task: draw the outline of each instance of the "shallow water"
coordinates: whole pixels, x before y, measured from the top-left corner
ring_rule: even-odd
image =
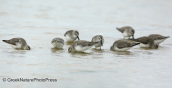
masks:
[[[6,82],[0,81],[1,87],[7,88],[39,88],[37,87],[45,88],[49,87],[68,88],[144,88],[172,88],[172,56],[171,52],[172,48],[172,38],[170,38],[161,43],[159,49],[146,49],[136,46],[125,52],[117,52],[109,50],[114,41],[123,38],[121,34],[114,28],[128,25],[133,27],[136,30],[135,37],[146,36],[150,34],[161,34],[165,36],[171,36],[172,30],[172,14],[171,10],[172,6],[172,1],[168,0],[130,0],[131,1],[123,0],[88,0],[84,1],[78,0],[48,0],[50,1],[42,0],[0,0],[0,40],[9,39],[16,37],[21,37],[25,39],[32,49],[30,51],[22,50],[14,50],[7,44],[1,41],[0,46],[0,79],[5,78],[29,78],[27,79],[36,78],[43,79],[41,78],[57,79],[57,82],[43,82],[45,83],[37,82]],[[104,46],[100,49],[91,48],[83,53],[68,53],[68,47],[72,44],[66,43],[64,36],[65,31],[75,29],[79,31],[80,35],[80,39],[91,41],[92,37],[96,35],[103,35],[105,40]],[[56,37],[60,37],[65,40],[65,44],[62,50],[52,49],[51,40]]]

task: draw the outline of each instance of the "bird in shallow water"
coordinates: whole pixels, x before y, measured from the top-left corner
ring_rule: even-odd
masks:
[[[51,43],[54,47],[55,48],[62,49],[62,48],[64,45],[64,40],[61,38],[54,38],[51,42]]]
[[[168,38],[170,38],[170,36],[164,36],[157,34],[152,34],[148,36],[153,39],[156,46],[158,47],[160,43],[161,43]]]
[[[76,40],[78,41],[74,41],[72,45],[68,48],[68,52],[83,52],[88,49],[92,47],[99,42],[91,42],[84,40]]]
[[[22,38],[13,38],[9,40],[2,40],[2,41],[11,45],[13,45],[11,46],[15,49],[30,50],[31,49],[29,45],[27,45],[26,41]]]
[[[121,51],[126,51],[133,47],[134,46],[138,45],[139,44],[141,43],[137,43],[130,40],[124,39],[121,40],[118,40],[114,42],[112,46],[111,45],[110,50]]]
[[[128,26],[123,26],[125,27],[117,28],[116,29],[121,32],[124,37],[125,40],[125,37],[129,37],[129,39],[132,35],[132,39],[134,39],[134,35],[135,31],[132,27]]]
[[[144,37],[140,37],[136,39],[133,40],[133,41],[141,43],[139,45],[139,46],[145,48],[156,48],[157,49],[158,48],[156,44],[155,46],[154,40],[152,38],[145,36]]]
[[[97,47],[95,48],[100,47],[101,50],[101,45],[102,47],[104,43],[104,39],[102,35],[97,35],[93,37],[91,42],[99,42],[93,46]]]
[[[79,37],[79,32],[76,30],[70,30],[68,31],[64,34],[64,35],[67,41],[68,42],[72,42],[76,40],[78,37],[78,40],[80,40]]]

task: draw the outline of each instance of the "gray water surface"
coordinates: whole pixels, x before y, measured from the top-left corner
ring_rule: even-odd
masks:
[[[152,34],[161,34],[165,36],[171,36],[172,32],[172,1],[170,0],[47,0],[0,0],[0,41],[1,41],[0,45],[0,85],[4,88],[48,88],[46,87],[55,88],[172,88],[172,38],[170,38],[161,43],[159,49],[146,49],[136,46],[125,52],[118,52],[109,50],[114,41],[124,38],[123,37],[120,32],[116,30],[116,27],[131,26],[135,29],[135,38]],[[105,40],[104,46],[100,49],[91,48],[83,53],[68,53],[68,48],[71,44],[67,43],[64,37],[64,33],[69,30],[78,30],[80,34],[80,39],[91,41],[92,37],[96,35],[103,35]],[[15,37],[21,37],[25,39],[32,49],[30,51],[24,50],[15,50],[9,45],[3,42],[1,40],[14,38]],[[14,79],[19,78],[27,78],[29,79],[36,78],[43,79],[41,78],[57,79],[57,82],[2,82],[2,78],[10,78]],[[65,44],[62,50],[52,49],[51,40],[56,37],[60,37],[65,40]]]

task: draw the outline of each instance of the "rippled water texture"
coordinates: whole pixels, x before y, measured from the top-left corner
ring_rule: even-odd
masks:
[[[124,52],[118,52],[109,50],[114,41],[123,38],[120,32],[116,30],[116,27],[120,27],[130,25],[136,30],[135,37],[146,36],[150,34],[161,34],[165,36],[171,36],[172,32],[172,0],[0,0],[0,67],[1,67],[0,74],[0,85],[4,88],[48,88],[46,87],[55,88],[172,88],[172,38],[170,38],[161,43],[159,49],[144,49],[137,46],[134,47],[128,51]],[[68,48],[71,44],[66,43],[64,36],[65,31],[74,29],[79,31],[80,35],[80,39],[91,41],[92,37],[96,35],[103,35],[105,40],[104,46],[100,49],[91,48],[83,53],[68,53]],[[1,40],[14,38],[15,37],[23,37],[32,48],[30,51],[22,50],[15,50],[9,45],[1,41]],[[26,83],[19,82],[11,83],[1,81],[2,78],[42,78],[48,78],[57,79],[57,82],[53,83],[47,82],[42,83],[38,82],[24,82]],[[65,44],[62,50],[52,49],[51,40],[56,37],[60,37],[65,40]]]

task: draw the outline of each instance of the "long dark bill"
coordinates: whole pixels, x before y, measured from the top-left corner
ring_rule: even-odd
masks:
[[[103,47],[103,41],[101,39],[101,44]]]
[[[77,36],[78,40],[80,40],[79,37],[80,36]]]

